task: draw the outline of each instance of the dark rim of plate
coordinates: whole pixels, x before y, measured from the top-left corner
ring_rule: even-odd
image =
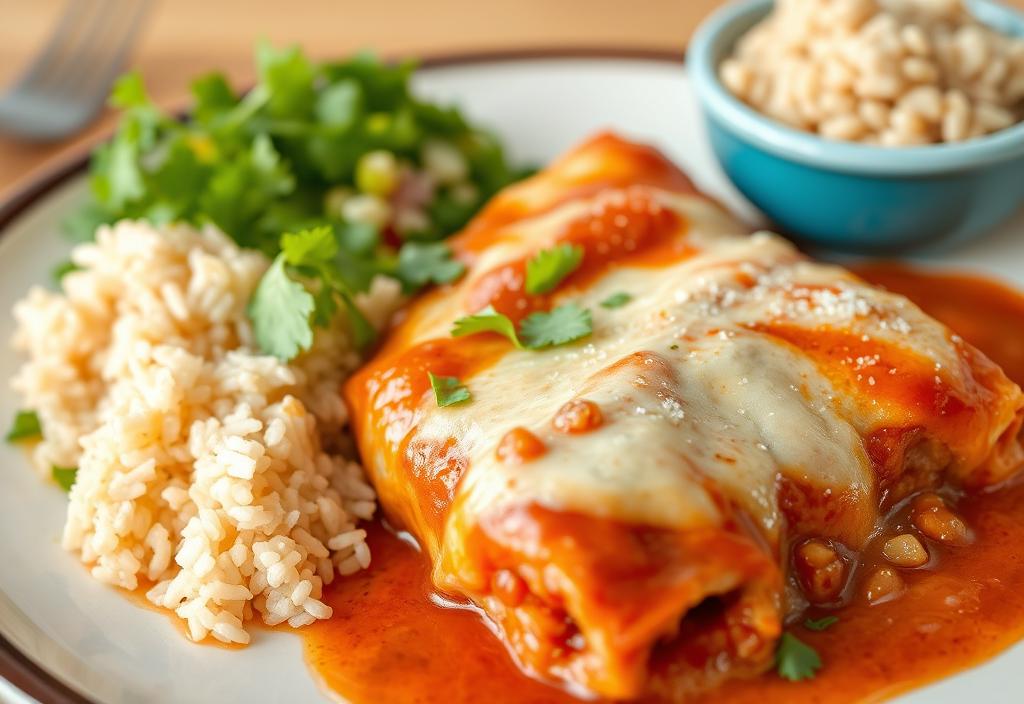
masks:
[[[648,61],[683,64],[685,52],[682,47],[673,49],[665,48],[607,47],[537,48],[508,49],[425,56],[420,60],[420,69],[429,69],[480,64],[527,61],[533,59],[602,59]],[[27,695],[44,704],[94,704],[88,699],[23,653],[0,632],[0,676]],[[0,238],[19,216],[56,188],[83,172],[87,168],[92,145],[85,145],[81,150],[62,158],[24,185],[16,189],[0,206]]]

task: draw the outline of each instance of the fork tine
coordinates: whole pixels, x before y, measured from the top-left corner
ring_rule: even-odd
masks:
[[[83,125],[102,104],[112,79],[121,68],[137,36],[150,6],[150,0],[72,0],[42,54],[12,90],[0,97],[0,125],[4,130],[32,140],[50,140],[67,135]]]
[[[53,75],[55,70],[63,60],[67,47],[71,44],[78,33],[84,18],[91,10],[94,4],[93,0],[70,0],[56,27],[48,39],[41,54],[29,65],[15,84],[15,89],[34,87]]]
[[[136,36],[140,30],[151,5],[150,0],[122,0],[122,4],[129,4],[128,10],[122,13],[124,20],[118,30],[104,46],[109,48],[105,56],[98,59],[89,74],[87,80],[82,81],[77,92],[81,99],[93,106],[97,106],[106,98],[110,85],[121,71],[127,62],[128,55],[135,43]]]
[[[77,94],[83,82],[86,82],[97,61],[102,60],[108,51],[107,46],[109,35],[118,36],[112,32],[119,32],[124,21],[123,14],[117,11],[111,12],[111,6],[118,4],[111,0],[91,0],[91,12],[81,23],[80,30],[65,49],[63,60],[57,64],[42,89],[47,93],[72,95]]]

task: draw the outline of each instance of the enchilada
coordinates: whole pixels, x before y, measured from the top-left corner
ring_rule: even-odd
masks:
[[[1006,480],[1021,463],[1022,391],[982,354],[901,297],[870,286],[840,268],[812,263],[781,238],[763,233],[750,236],[657,151],[601,134],[532,179],[501,192],[451,245],[468,270],[459,282],[433,290],[409,306],[376,357],[345,386],[359,448],[387,515],[415,537],[431,560],[435,588],[481,607],[523,670],[583,692],[625,699],[658,690],[693,691],[768,668],[784,623],[810,603],[829,606],[848,600],[860,553],[890,510],[907,500],[921,502],[920,521],[951,544],[970,541],[970,529],[927,492],[948,484],[974,490]],[[457,320],[489,310],[521,332],[529,317],[567,305],[587,313],[588,329],[571,343],[535,349],[489,332],[454,337]],[[550,290],[528,292],[528,270],[539,254],[567,245],[581,256]],[[884,579],[884,568],[864,565],[866,598],[898,598],[898,582]],[[455,380],[471,398],[441,408],[431,392],[431,377]]]

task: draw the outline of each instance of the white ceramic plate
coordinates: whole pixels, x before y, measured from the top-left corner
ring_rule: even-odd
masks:
[[[0,457],[0,669],[42,700],[105,702],[313,702],[326,700],[303,661],[300,639],[288,633],[257,631],[252,645],[242,652],[187,643],[167,617],[132,604],[117,592],[92,580],[76,559],[58,547],[66,498],[55,486],[40,481],[18,449],[2,445]],[[594,56],[462,61],[423,69],[416,78],[416,87],[427,95],[459,103],[476,119],[500,132],[516,160],[542,164],[595,131],[609,128],[661,147],[693,176],[699,185],[755,222],[755,212],[731,189],[712,159],[681,59],[598,58]],[[1,232],[0,247],[0,339],[12,336],[11,306],[33,284],[49,282],[49,270],[69,249],[58,233],[58,222],[83,198],[85,183],[80,171],[33,189]],[[901,698],[901,703],[938,704],[971,701],[999,704],[1024,701],[1024,647],[1023,643],[985,664]],[[924,260],[926,264],[985,272],[1024,287],[1024,213],[983,241]],[[4,344],[0,349],[0,380],[10,379],[20,361]],[[4,385],[0,395],[0,422],[6,423],[18,407],[18,399]],[[14,688],[0,680],[0,700],[27,701]]]

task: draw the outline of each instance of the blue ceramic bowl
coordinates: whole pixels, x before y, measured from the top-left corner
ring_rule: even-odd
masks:
[[[733,95],[718,79],[718,65],[731,51],[737,39],[771,10],[771,0],[745,0],[726,6],[707,19],[696,32],[687,54],[688,69],[707,122],[714,152],[733,184],[786,234],[833,249],[853,251],[900,251],[924,245],[948,245],[981,235],[1013,213],[1024,201],[1024,122],[984,137],[960,143],[890,148],[829,140],[795,129],[755,111]],[[1007,34],[1024,36],[1024,16],[994,2],[976,0],[969,4],[977,19]]]

